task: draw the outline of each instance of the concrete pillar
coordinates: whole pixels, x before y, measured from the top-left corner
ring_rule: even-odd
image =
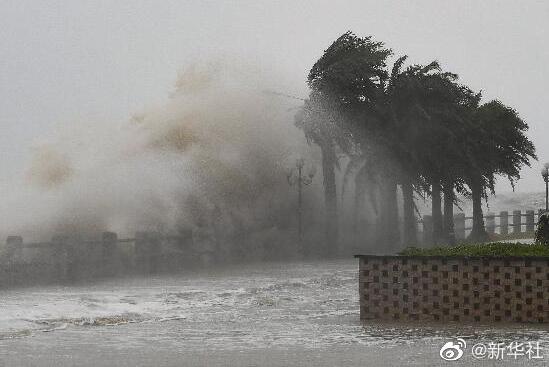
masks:
[[[135,233],[135,245],[134,249],[135,255],[135,264],[137,272],[146,272],[148,255],[147,232],[140,231]]]
[[[514,211],[513,212],[513,233],[521,233],[521,227],[522,223],[521,216],[521,212],[520,210],[516,210]]]
[[[426,245],[431,245],[433,242],[433,220],[431,215],[424,215],[423,218],[423,244]]]
[[[136,265],[138,272],[149,274],[156,273],[158,270],[161,253],[161,237],[159,233],[155,232],[137,232],[135,236],[135,253]]]
[[[463,213],[458,213],[454,215],[454,228],[455,236],[457,241],[464,240],[465,238],[465,214]]]
[[[494,234],[495,232],[495,215],[492,213],[488,213],[485,218],[486,218],[486,231],[490,234]]]
[[[13,260],[14,258],[19,257],[22,251],[22,248],[23,240],[21,236],[8,236],[6,240],[6,255],[9,260]]]
[[[116,248],[118,243],[118,238],[116,233],[112,232],[103,232],[102,235],[101,261],[102,267],[102,274],[100,275],[106,276],[115,274],[118,269],[119,264],[118,263]]]
[[[535,225],[534,227],[535,219],[535,214],[534,210],[527,210],[526,213],[526,232],[532,233],[533,231],[534,233]]]
[[[508,222],[509,224],[508,217],[508,212],[506,211],[501,211],[500,214],[500,232],[498,232],[502,235],[507,235],[508,233]]]
[[[70,253],[68,255],[68,236],[61,235],[57,235],[52,238],[52,276],[55,280],[59,281],[67,279],[69,264],[68,265]]]
[[[116,233],[112,232],[103,232],[102,235],[102,256],[103,260],[107,260],[111,257],[112,257],[117,244],[118,238]]]
[[[191,251],[193,243],[193,233],[192,229],[188,228],[184,228],[186,229],[181,229],[179,230],[178,243],[178,247],[185,250],[190,251]]]

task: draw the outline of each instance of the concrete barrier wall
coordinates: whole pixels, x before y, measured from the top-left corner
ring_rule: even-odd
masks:
[[[396,256],[356,256],[359,260],[360,319],[450,322],[479,322],[483,323],[504,322],[527,322],[544,323],[549,322],[549,258],[519,257],[418,257]]]
[[[38,243],[25,243],[20,236],[9,236],[4,246],[0,246],[0,287],[49,284],[47,283],[67,283],[89,279],[109,277],[126,274],[154,274],[162,272],[173,272],[200,266],[200,259],[194,246],[192,232],[176,236],[166,236],[156,232],[138,232],[133,239],[118,239],[116,233],[106,232],[97,240],[86,240],[73,236],[54,236],[50,242]]]

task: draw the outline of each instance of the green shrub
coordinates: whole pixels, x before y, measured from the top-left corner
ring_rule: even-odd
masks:
[[[549,246],[542,244],[508,243],[497,242],[492,243],[474,244],[465,244],[454,246],[449,246],[429,248],[423,248],[409,247],[399,253],[399,255],[410,256],[542,256],[549,257]]]

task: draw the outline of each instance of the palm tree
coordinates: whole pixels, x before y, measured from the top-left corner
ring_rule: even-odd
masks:
[[[439,243],[447,239],[453,231],[453,206],[456,197],[454,191],[463,192],[463,185],[461,177],[463,153],[460,142],[463,138],[463,134],[467,134],[466,126],[470,118],[470,109],[478,103],[480,95],[474,93],[468,88],[457,84],[457,75],[440,71],[438,65],[434,66],[436,72],[422,77],[425,91],[424,108],[429,117],[426,121],[426,130],[420,142],[420,153],[424,169],[422,173],[431,185],[432,212],[433,222],[433,243]],[[445,220],[442,222],[441,194],[445,195]]]
[[[534,147],[524,134],[528,127],[513,110],[495,100],[479,107],[481,95],[458,83],[458,75],[442,71],[437,61],[426,65],[413,65],[403,68],[407,56],[400,57],[394,64],[391,72],[387,72],[387,59],[391,51],[369,37],[361,38],[347,31],[333,43],[313,66],[307,78],[311,93],[296,121],[310,142],[317,144],[321,148],[326,210],[326,237],[330,249],[335,250],[338,234],[337,204],[335,170],[338,166],[337,150],[351,158],[344,175],[344,185],[351,175],[355,174],[355,214],[366,196],[370,196],[377,211],[379,234],[378,239],[385,247],[398,244],[398,233],[395,229],[398,216],[397,185],[402,187],[405,242],[409,245],[415,242],[415,211],[414,194],[423,195],[426,191],[432,199],[433,237],[435,243],[443,241],[453,242],[453,208],[457,201],[457,194],[470,195],[473,200],[474,223],[471,237],[478,238],[485,236],[481,202],[494,188],[496,175],[506,175],[513,184],[519,177],[520,168],[535,157]],[[443,222],[441,195],[444,199],[444,218]]]
[[[520,177],[520,171],[523,166],[530,166],[530,159],[537,159],[534,145],[525,134],[529,126],[519,117],[516,111],[497,100],[493,100],[477,108],[475,112],[475,125],[468,143],[470,161],[472,162],[468,177],[468,182],[472,193],[473,205],[473,227],[470,236],[472,240],[481,241],[487,238],[483,220],[482,205],[482,198],[487,197],[488,192],[494,194],[495,179],[496,175],[502,175],[507,177],[513,186]]]
[[[415,245],[417,240],[417,233],[415,211],[414,192],[420,193],[426,189],[426,182],[421,173],[422,160],[418,153],[418,147],[421,137],[418,133],[421,126],[428,117],[423,105],[422,96],[422,85],[420,77],[427,75],[437,68],[437,64],[431,64],[426,66],[414,65],[402,70],[402,67],[408,56],[402,56],[394,64],[385,90],[389,108],[389,121],[392,125],[393,154],[397,157],[399,167],[398,180],[401,186],[403,201],[404,243],[408,245]]]
[[[453,204],[455,200],[454,189],[461,191],[463,186],[459,177],[459,165],[461,153],[457,142],[462,130],[465,106],[478,98],[469,90],[457,84],[457,75],[443,72],[436,61],[425,66],[413,65],[401,71],[404,56],[395,63],[387,91],[391,106],[391,115],[395,123],[395,148],[400,160],[401,172],[401,183],[404,201],[405,232],[408,227],[408,239],[414,235],[411,229],[415,224],[413,213],[413,192],[429,191],[432,201],[433,231],[433,240],[438,243],[444,236],[443,229],[453,233]],[[444,190],[445,203],[445,223],[442,223],[441,196]]]
[[[349,154],[361,148],[352,137],[358,121],[363,122],[369,120],[373,116],[376,107],[375,103],[381,91],[382,80],[386,78],[385,61],[391,51],[384,48],[382,43],[372,41],[370,37],[361,38],[347,31],[333,43],[313,66],[308,76],[308,84],[311,89],[310,100],[304,105],[305,117],[298,123],[310,140],[318,144],[322,152],[326,213],[326,237],[329,248],[333,252],[337,246],[338,228],[336,188],[334,168],[337,166],[336,147]]]

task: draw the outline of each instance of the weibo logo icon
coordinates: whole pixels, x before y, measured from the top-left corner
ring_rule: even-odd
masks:
[[[465,347],[466,349],[466,344],[465,340],[461,338],[456,338],[456,342],[452,341],[445,343],[440,350],[439,354],[442,359],[448,361],[454,361],[459,360],[463,355]]]

